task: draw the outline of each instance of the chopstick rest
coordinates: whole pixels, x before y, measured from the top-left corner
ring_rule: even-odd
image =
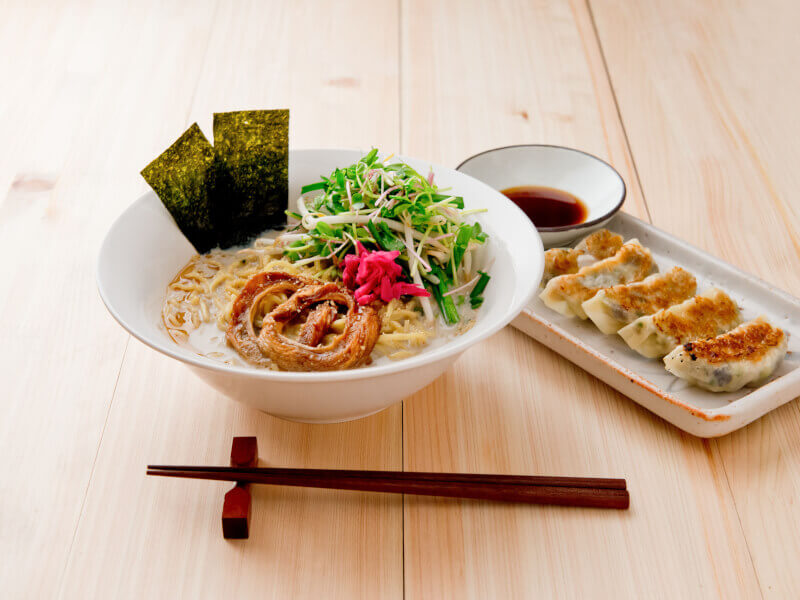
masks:
[[[454,473],[288,468],[258,468],[257,442],[255,437],[236,437],[233,442],[230,467],[200,466],[148,465],[147,475],[237,482],[235,487],[226,494],[222,517],[223,534],[226,539],[242,539],[248,537],[251,500],[248,484],[256,483],[260,484],[434,496],[520,503],[627,510],[631,502],[625,479]]]
[[[252,500],[249,488],[251,483],[243,482],[237,482],[233,488],[225,494],[222,512],[222,522],[223,538],[228,539],[247,539],[249,535],[249,528]],[[244,468],[251,467],[256,467],[258,463],[257,437],[233,437],[230,460],[230,466]]]

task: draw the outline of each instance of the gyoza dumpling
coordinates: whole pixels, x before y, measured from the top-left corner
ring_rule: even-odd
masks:
[[[640,281],[657,269],[649,250],[643,247],[638,240],[634,239],[627,242],[612,256],[589,266],[581,268],[577,273],[558,276],[550,280],[540,296],[546,306],[566,316],[577,316],[583,319],[588,318],[581,307],[583,302],[594,296],[599,290],[619,284]]]
[[[585,237],[574,249],[592,256],[597,259],[604,259],[612,256],[623,246],[623,240],[622,236],[607,229],[601,229]]]
[[[748,384],[756,384],[768,378],[780,363],[786,354],[788,337],[781,329],[771,326],[762,316],[717,337],[687,343],[677,347],[664,358],[665,367],[669,372],[698,386],[713,392],[730,392],[735,391]]]
[[[621,236],[606,229],[601,229],[584,238],[575,248],[553,248],[545,251],[545,264],[544,273],[540,285],[543,287],[554,277],[566,274],[577,273],[580,268],[614,255],[622,246],[624,240]]]
[[[566,274],[577,273],[581,266],[578,261],[588,258],[590,263],[596,262],[596,259],[574,248],[551,248],[545,252],[545,265],[543,275],[540,283],[540,287],[544,287],[552,279],[558,276]]]
[[[675,267],[666,273],[654,274],[639,282],[619,285],[601,290],[591,298],[582,304],[582,309],[600,330],[606,334],[616,333],[619,329],[640,317],[651,314],[676,304],[694,296],[696,292],[696,279],[692,274],[679,267]]]
[[[619,334],[633,350],[649,358],[661,358],[677,346],[701,338],[710,338],[729,331],[741,322],[738,307],[725,292],[717,288],[712,288],[705,293],[648,316],[641,317],[619,330]]]

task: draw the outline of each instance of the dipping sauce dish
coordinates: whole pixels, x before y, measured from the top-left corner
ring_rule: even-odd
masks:
[[[617,171],[603,160],[581,151],[560,146],[542,145],[515,145],[488,150],[467,158],[456,169],[490,185],[515,201],[535,224],[545,247],[563,246],[604,226],[622,206],[626,193],[624,181]],[[554,219],[563,223],[554,226]]]

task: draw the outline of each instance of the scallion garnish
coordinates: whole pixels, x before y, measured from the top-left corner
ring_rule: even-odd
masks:
[[[344,256],[356,253],[355,242],[361,242],[369,252],[379,250],[401,253],[396,262],[401,266],[404,280],[426,286],[436,301],[446,324],[455,324],[460,320],[454,293],[466,294],[470,286],[469,298],[472,308],[480,306],[489,276],[481,271],[478,277],[472,269],[471,252],[489,238],[478,223],[465,223],[464,198],[449,194],[434,183],[432,174],[424,176],[407,164],[397,161],[380,160],[377,149],[373,149],[353,165],[335,169],[331,175],[302,188],[302,193],[319,192],[313,199],[299,199],[297,212],[287,210],[287,215],[301,222],[297,229],[305,234],[292,233],[292,243],[284,244],[284,254],[289,260],[307,263],[316,260],[329,260],[338,268]],[[420,299],[426,316],[432,315],[429,299],[424,297]]]

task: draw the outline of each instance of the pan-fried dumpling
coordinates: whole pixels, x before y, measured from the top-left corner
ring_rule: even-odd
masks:
[[[582,309],[600,330],[606,334],[612,334],[638,318],[674,305],[694,296],[696,292],[696,279],[692,274],[679,267],[675,267],[666,273],[654,274],[639,282],[619,285],[601,290],[591,298],[582,304]]]
[[[574,248],[551,248],[545,252],[545,265],[543,275],[540,284],[543,288],[552,278],[566,274],[577,273],[580,267],[578,260],[587,257],[584,253]],[[594,257],[589,257],[590,262],[594,261]]]
[[[717,337],[687,343],[677,347],[664,358],[665,367],[669,372],[698,386],[713,392],[730,392],[738,390],[747,384],[757,384],[767,379],[775,370],[786,354],[788,335],[778,328],[772,326],[762,316]]]
[[[621,284],[639,281],[657,269],[649,250],[643,247],[637,240],[633,239],[625,243],[613,256],[600,261],[592,265],[581,268],[577,273],[558,276],[550,280],[540,296],[546,306],[565,316],[577,316],[583,319],[588,318],[580,305],[593,296],[601,289]]]
[[[598,259],[604,259],[614,255],[623,246],[623,240],[622,236],[607,229],[600,229],[586,237],[575,246],[575,250],[588,254]]]
[[[553,248],[545,251],[545,264],[544,273],[540,284],[543,287],[554,277],[566,274],[577,273],[580,268],[612,256],[621,248],[624,238],[606,229],[601,229],[584,238],[575,248]]]
[[[712,288],[705,293],[648,316],[641,317],[619,330],[619,334],[632,349],[649,358],[661,358],[677,346],[697,339],[714,337],[730,330],[738,325],[741,321],[738,307],[725,292],[717,288]]]

